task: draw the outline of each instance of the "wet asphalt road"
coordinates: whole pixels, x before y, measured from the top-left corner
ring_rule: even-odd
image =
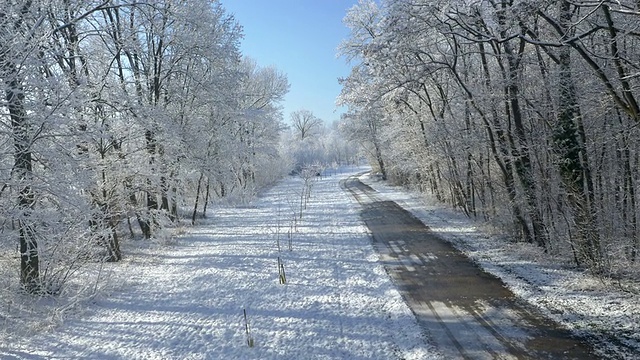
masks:
[[[384,201],[377,196],[376,191],[361,182],[355,176],[347,179],[342,184],[345,189],[349,190],[362,206],[362,218],[372,233],[374,246],[380,254],[382,263],[397,286],[430,340],[447,359],[598,359],[590,345],[572,336],[570,332],[538,313],[531,307],[516,298],[500,280],[482,270],[459,251],[441,238],[410,213],[391,201]]]

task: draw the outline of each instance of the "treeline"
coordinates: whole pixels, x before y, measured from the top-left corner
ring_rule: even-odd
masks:
[[[378,2],[364,0],[350,10],[344,21],[352,32],[339,51],[355,64],[349,77],[344,80],[340,101],[350,108],[343,120],[343,131],[365,144],[380,173],[398,182],[430,192],[468,214],[501,223],[512,229],[514,239],[538,245],[548,253],[600,274],[628,275],[638,267],[639,236],[638,231],[639,130],[640,60],[640,4],[636,1],[536,1],[502,0],[461,1],[385,0]]]
[[[178,220],[180,209],[189,208],[189,217],[204,213],[210,197],[248,196],[289,171],[287,161],[282,161],[279,143],[283,125],[279,103],[289,88],[286,76],[274,68],[260,66],[240,54],[241,27],[216,0],[165,0],[143,1],[111,0],[29,0],[1,2],[0,16],[0,78],[3,89],[0,105],[0,215],[2,230],[0,258],[18,267],[15,251],[19,253],[19,281],[29,293],[56,293],[62,283],[88,259],[121,260],[120,240],[125,236],[151,238],[157,230]]]

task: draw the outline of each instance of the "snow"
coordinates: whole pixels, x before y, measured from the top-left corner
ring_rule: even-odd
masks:
[[[294,225],[294,212],[298,210],[302,183],[300,178],[290,177],[279,183],[251,205],[240,208],[218,207],[211,212],[211,218],[164,243],[132,242],[125,247],[126,258],[118,264],[106,264],[110,286],[96,296],[75,315],[68,314],[57,326],[0,344],[0,359],[52,359],[85,358],[120,359],[438,359],[438,354],[426,341],[413,315],[388,277],[373,248],[366,228],[359,218],[357,203],[340,188],[339,180],[358,170],[353,168],[351,173],[313,179],[310,202]],[[277,257],[283,260],[287,283],[279,284]],[[248,346],[243,310],[246,310],[253,347]],[[293,233],[290,251],[288,234]],[[281,250],[276,246],[279,237]]]
[[[294,225],[293,219],[298,210],[303,181],[295,176],[284,179],[247,207],[219,206],[211,211],[211,217],[194,227],[183,227],[167,240],[127,242],[124,248],[125,258],[121,263],[103,265],[109,281],[98,294],[77,305],[61,297],[52,302],[54,310],[38,323],[32,317],[43,316],[43,310],[21,315],[29,325],[19,332],[0,331],[0,359],[59,359],[80,358],[127,359],[442,359],[428,342],[429,334],[424,335],[382,266],[371,244],[370,236],[358,215],[359,204],[340,188],[339,181],[364,169],[352,168],[332,176],[314,178],[309,205]],[[464,252],[486,270],[501,278],[514,293],[577,333],[589,336],[607,354],[622,358],[637,358],[640,351],[640,296],[621,290],[620,286],[562,264],[542,253],[533,245],[510,243],[496,230],[447,208],[425,195],[406,191],[364,175],[360,179],[380,192],[380,197],[398,203]],[[279,255],[284,265],[287,283],[279,284],[277,261]],[[0,322],[11,325],[11,311],[3,308],[0,312]],[[252,347],[248,346],[243,311],[247,311]],[[289,251],[288,232],[293,234]]]
[[[640,287],[635,283],[604,279],[562,263],[560,259],[553,258],[534,245],[510,242],[499,230],[446,207],[429,195],[404,190],[380,181],[376,176],[362,175],[360,180],[378,191],[381,199],[395,202],[412,213],[432,230],[451,243],[473,260],[486,271],[501,279],[514,294],[536,307],[546,315],[600,347],[601,355],[608,358],[613,357],[635,359],[640,358]]]

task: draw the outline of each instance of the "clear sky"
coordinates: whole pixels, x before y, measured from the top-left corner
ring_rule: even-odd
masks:
[[[223,6],[243,26],[244,38],[241,45],[243,54],[253,58],[262,66],[272,65],[287,74],[291,89],[284,100],[284,119],[288,124],[290,112],[302,109],[308,109],[328,124],[339,119],[342,109],[336,108],[335,101],[341,89],[337,78],[348,76],[350,68],[343,58],[336,58],[336,48],[348,34],[348,30],[342,22],[347,10],[357,3],[357,0],[220,0]]]

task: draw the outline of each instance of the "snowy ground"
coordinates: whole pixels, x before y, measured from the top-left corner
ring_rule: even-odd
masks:
[[[352,169],[332,176],[314,180],[310,203],[293,233],[290,251],[288,237],[294,210],[298,208],[302,179],[288,178],[264,194],[250,206],[241,208],[221,207],[214,210],[210,219],[163,244],[142,241],[125,244],[126,258],[119,264],[106,264],[103,272],[109,274],[109,283],[90,302],[64,298],[44,299],[27,306],[13,302],[3,303],[0,316],[0,359],[61,359],[80,358],[127,359],[435,359],[440,357],[427,343],[410,312],[379,263],[366,230],[358,215],[358,204],[339,187],[339,180],[363,169]],[[626,353],[626,358],[637,358],[640,351],[640,297],[582,272],[554,264],[535,248],[522,244],[508,244],[491,230],[419,194],[410,193],[363,176],[362,180],[382,193],[380,197],[395,201],[412,212],[432,229],[456,245],[487,270],[502,278],[514,292],[578,333],[617,334],[620,341],[636,351]],[[277,256],[284,262],[287,285],[278,284]],[[253,347],[247,345],[243,309],[247,311]],[[18,332],[13,330],[22,321],[26,325]]]
[[[293,232],[290,251],[288,237],[294,211],[298,209],[302,182],[300,178],[288,178],[266,193],[248,208],[215,208],[209,221],[189,230],[163,246],[132,243],[125,248],[126,259],[117,264],[107,264],[110,274],[110,292],[99,293],[78,315],[69,316],[55,327],[24,337],[5,336],[0,344],[0,359],[53,359],[86,358],[119,359],[430,359],[439,357],[426,342],[411,313],[379,263],[366,230],[359,217],[357,203],[339,187],[339,180],[350,174],[344,174],[314,179],[310,202]],[[277,261],[279,255],[283,262],[287,281],[285,285],[279,284]],[[252,348],[248,345],[243,309],[247,311]],[[281,250],[276,246],[279,237]]]
[[[380,198],[393,201],[410,211],[434,231],[453,244],[487,271],[502,279],[515,294],[537,307],[544,313],[578,334],[590,337],[603,351],[603,358],[615,357],[630,359],[640,359],[640,289],[637,284],[616,282],[595,277],[586,272],[558,264],[558,259],[551,259],[536,246],[520,243],[511,243],[503,236],[484,224],[476,222],[462,214],[449,209],[428,196],[401,190],[364,174],[360,180],[380,192]]]

